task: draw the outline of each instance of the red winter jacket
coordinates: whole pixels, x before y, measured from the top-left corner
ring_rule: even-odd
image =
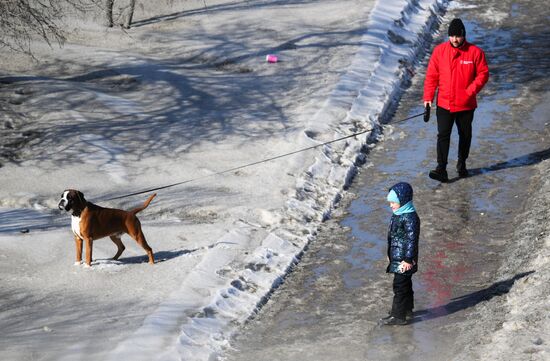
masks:
[[[465,41],[459,48],[454,48],[449,41],[435,47],[429,62],[424,85],[423,101],[433,101],[436,89],[438,88],[437,106],[447,109],[451,112],[455,112],[474,109],[477,107],[476,94],[481,90],[488,80],[489,75],[489,71],[484,52],[476,46]]]

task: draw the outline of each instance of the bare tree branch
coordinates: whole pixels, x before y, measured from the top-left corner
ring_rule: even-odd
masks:
[[[62,20],[68,9],[72,8],[81,11],[89,9],[91,5],[95,5],[98,0],[0,0],[0,48],[7,48],[16,51],[32,55],[31,48],[32,40],[39,39],[45,40],[51,47],[54,42],[61,46],[66,39]]]

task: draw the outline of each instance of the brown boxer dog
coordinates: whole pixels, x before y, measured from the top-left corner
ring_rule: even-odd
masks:
[[[84,241],[86,248],[86,259],[85,264],[91,267],[92,255],[92,242],[98,239],[109,236],[118,249],[112,260],[117,260],[125,249],[120,237],[125,233],[131,237],[141,246],[145,249],[149,259],[149,264],[154,264],[154,258],[152,250],[148,244],[142,231],[140,222],[136,216],[137,213],[145,209],[156,195],[156,193],[150,196],[142,206],[128,211],[118,209],[106,208],[101,207],[85,200],[82,192],[72,189],[68,189],[63,192],[58,208],[71,213],[72,218],[71,225],[76,244],[76,264],[80,264],[82,260],[82,246]]]

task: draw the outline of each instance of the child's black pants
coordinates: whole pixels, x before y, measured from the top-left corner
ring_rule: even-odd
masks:
[[[406,275],[395,273],[393,283],[393,289],[394,295],[391,313],[391,315],[397,318],[401,319],[405,319],[407,311],[412,311],[414,307],[414,292],[412,286],[412,275]]]

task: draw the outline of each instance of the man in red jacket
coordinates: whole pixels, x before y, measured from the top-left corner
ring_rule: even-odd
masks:
[[[437,88],[438,89],[436,114],[438,130],[437,143],[437,168],[429,172],[430,178],[443,182],[448,182],[447,164],[452,127],[456,123],[459,135],[457,170],[459,177],[467,177],[466,159],[468,158],[472,135],[472,123],[474,115],[474,111],[477,106],[476,95],[488,81],[489,72],[484,52],[476,46],[466,41],[466,31],[464,25],[460,19],[453,19],[448,30],[449,41],[436,46],[430,59],[424,84],[424,106],[431,106]]]

